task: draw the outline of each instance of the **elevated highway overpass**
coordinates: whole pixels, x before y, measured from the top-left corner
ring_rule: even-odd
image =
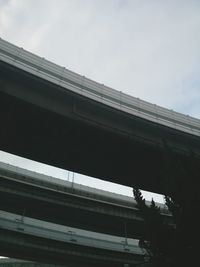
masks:
[[[9,212],[58,224],[104,233],[127,237],[138,238],[144,237],[144,222],[137,208],[133,197],[129,197],[73,183],[30,171],[0,162],[0,209]],[[173,227],[172,218],[163,204],[159,204],[162,212],[163,218],[167,225]]]
[[[117,237],[68,227],[55,224],[30,218],[25,216],[21,216],[3,211],[0,211],[0,240],[1,246],[0,251],[3,256],[8,256],[48,263],[54,263],[66,266],[77,266],[77,264],[81,264],[81,266],[112,266],[121,267],[125,264],[129,264],[129,266],[134,266],[135,264],[144,262],[147,255],[146,251],[138,246],[138,240],[128,239],[124,243],[124,238]]]
[[[172,183],[175,190],[180,190],[180,183],[184,183],[184,189],[188,183],[195,184],[198,178],[200,162],[200,120],[146,102],[110,88],[79,75],[0,39],[0,112],[1,116],[0,149],[24,157],[87,175],[125,185],[138,187],[144,190],[161,193],[169,193]]]

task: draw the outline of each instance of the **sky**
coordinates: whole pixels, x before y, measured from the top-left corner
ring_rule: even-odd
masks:
[[[189,115],[200,118],[200,16],[200,0],[88,0],[0,0],[0,37],[23,48],[80,74],[118,90],[158,105]],[[68,175],[67,171],[59,170],[0,152],[0,160],[29,169],[36,169],[48,174],[66,179]],[[75,174],[75,181],[108,189],[109,185]],[[116,191],[125,194],[132,195],[132,189],[116,186]],[[152,196],[147,194],[147,198]]]

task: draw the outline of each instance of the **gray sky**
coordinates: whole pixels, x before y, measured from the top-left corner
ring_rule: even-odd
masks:
[[[195,117],[200,118],[200,25],[200,0],[194,0],[74,0],[0,0],[0,36],[4,39],[78,73],[119,90],[148,101]],[[36,168],[53,175],[66,177],[67,173],[45,166],[40,166],[32,162],[23,160],[1,153],[0,156],[2,160],[29,168]],[[101,184],[76,175],[76,181],[88,182],[92,185]],[[131,194],[129,189],[121,188],[116,190],[124,193]]]

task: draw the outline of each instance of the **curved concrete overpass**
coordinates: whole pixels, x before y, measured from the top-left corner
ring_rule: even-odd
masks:
[[[1,114],[0,149],[15,154],[52,165],[91,176],[131,186],[138,186],[142,189],[155,192],[166,193],[170,190],[166,185],[174,181],[175,177],[182,177],[185,184],[189,179],[195,183],[198,175],[200,163],[200,124],[199,120],[146,102],[127,95],[90,80],[4,41],[0,39],[0,110]]]

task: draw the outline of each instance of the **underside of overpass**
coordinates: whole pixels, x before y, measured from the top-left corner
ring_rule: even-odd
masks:
[[[160,193],[167,193],[173,183],[174,190],[185,186],[189,183],[196,181],[200,168],[200,138],[137,117],[117,110],[77,94],[71,92],[13,67],[0,61],[0,112],[1,116],[0,149],[7,152],[68,170],[132,187],[137,186],[142,189]],[[176,182],[173,181],[176,176]]]
[[[143,220],[137,208],[130,207],[104,201],[100,201],[87,197],[80,197],[76,192],[68,193],[61,192],[54,190],[49,190],[48,188],[31,185],[27,183],[21,183],[16,180],[3,178],[5,177],[0,176],[0,209],[9,212],[54,223],[92,231],[116,235],[124,237],[125,236],[138,239],[145,236],[145,228]],[[170,215],[163,215],[163,219],[166,224],[166,228],[172,226],[172,219]]]
[[[108,267],[112,266],[119,267],[123,266],[126,263],[128,263],[130,267],[142,262],[144,262],[144,255],[134,254],[129,253],[95,248],[85,246],[81,246],[75,243],[67,243],[54,240],[51,240],[22,233],[5,230],[0,229],[0,236],[1,250],[0,248],[1,255],[8,257],[13,257],[33,261],[47,263],[72,267],[79,267],[77,266],[86,267],[94,266],[101,267]]]
[[[0,182],[0,209],[3,210],[21,215],[55,223],[83,229],[121,236],[125,236],[125,223],[126,225],[126,235],[133,238],[138,238],[144,235],[144,226],[141,218],[139,215],[137,209],[135,212],[129,209],[117,207],[92,200],[77,197],[76,195],[72,195],[64,194],[27,185],[7,181],[6,183],[3,179]],[[116,224],[112,224],[114,220]]]

